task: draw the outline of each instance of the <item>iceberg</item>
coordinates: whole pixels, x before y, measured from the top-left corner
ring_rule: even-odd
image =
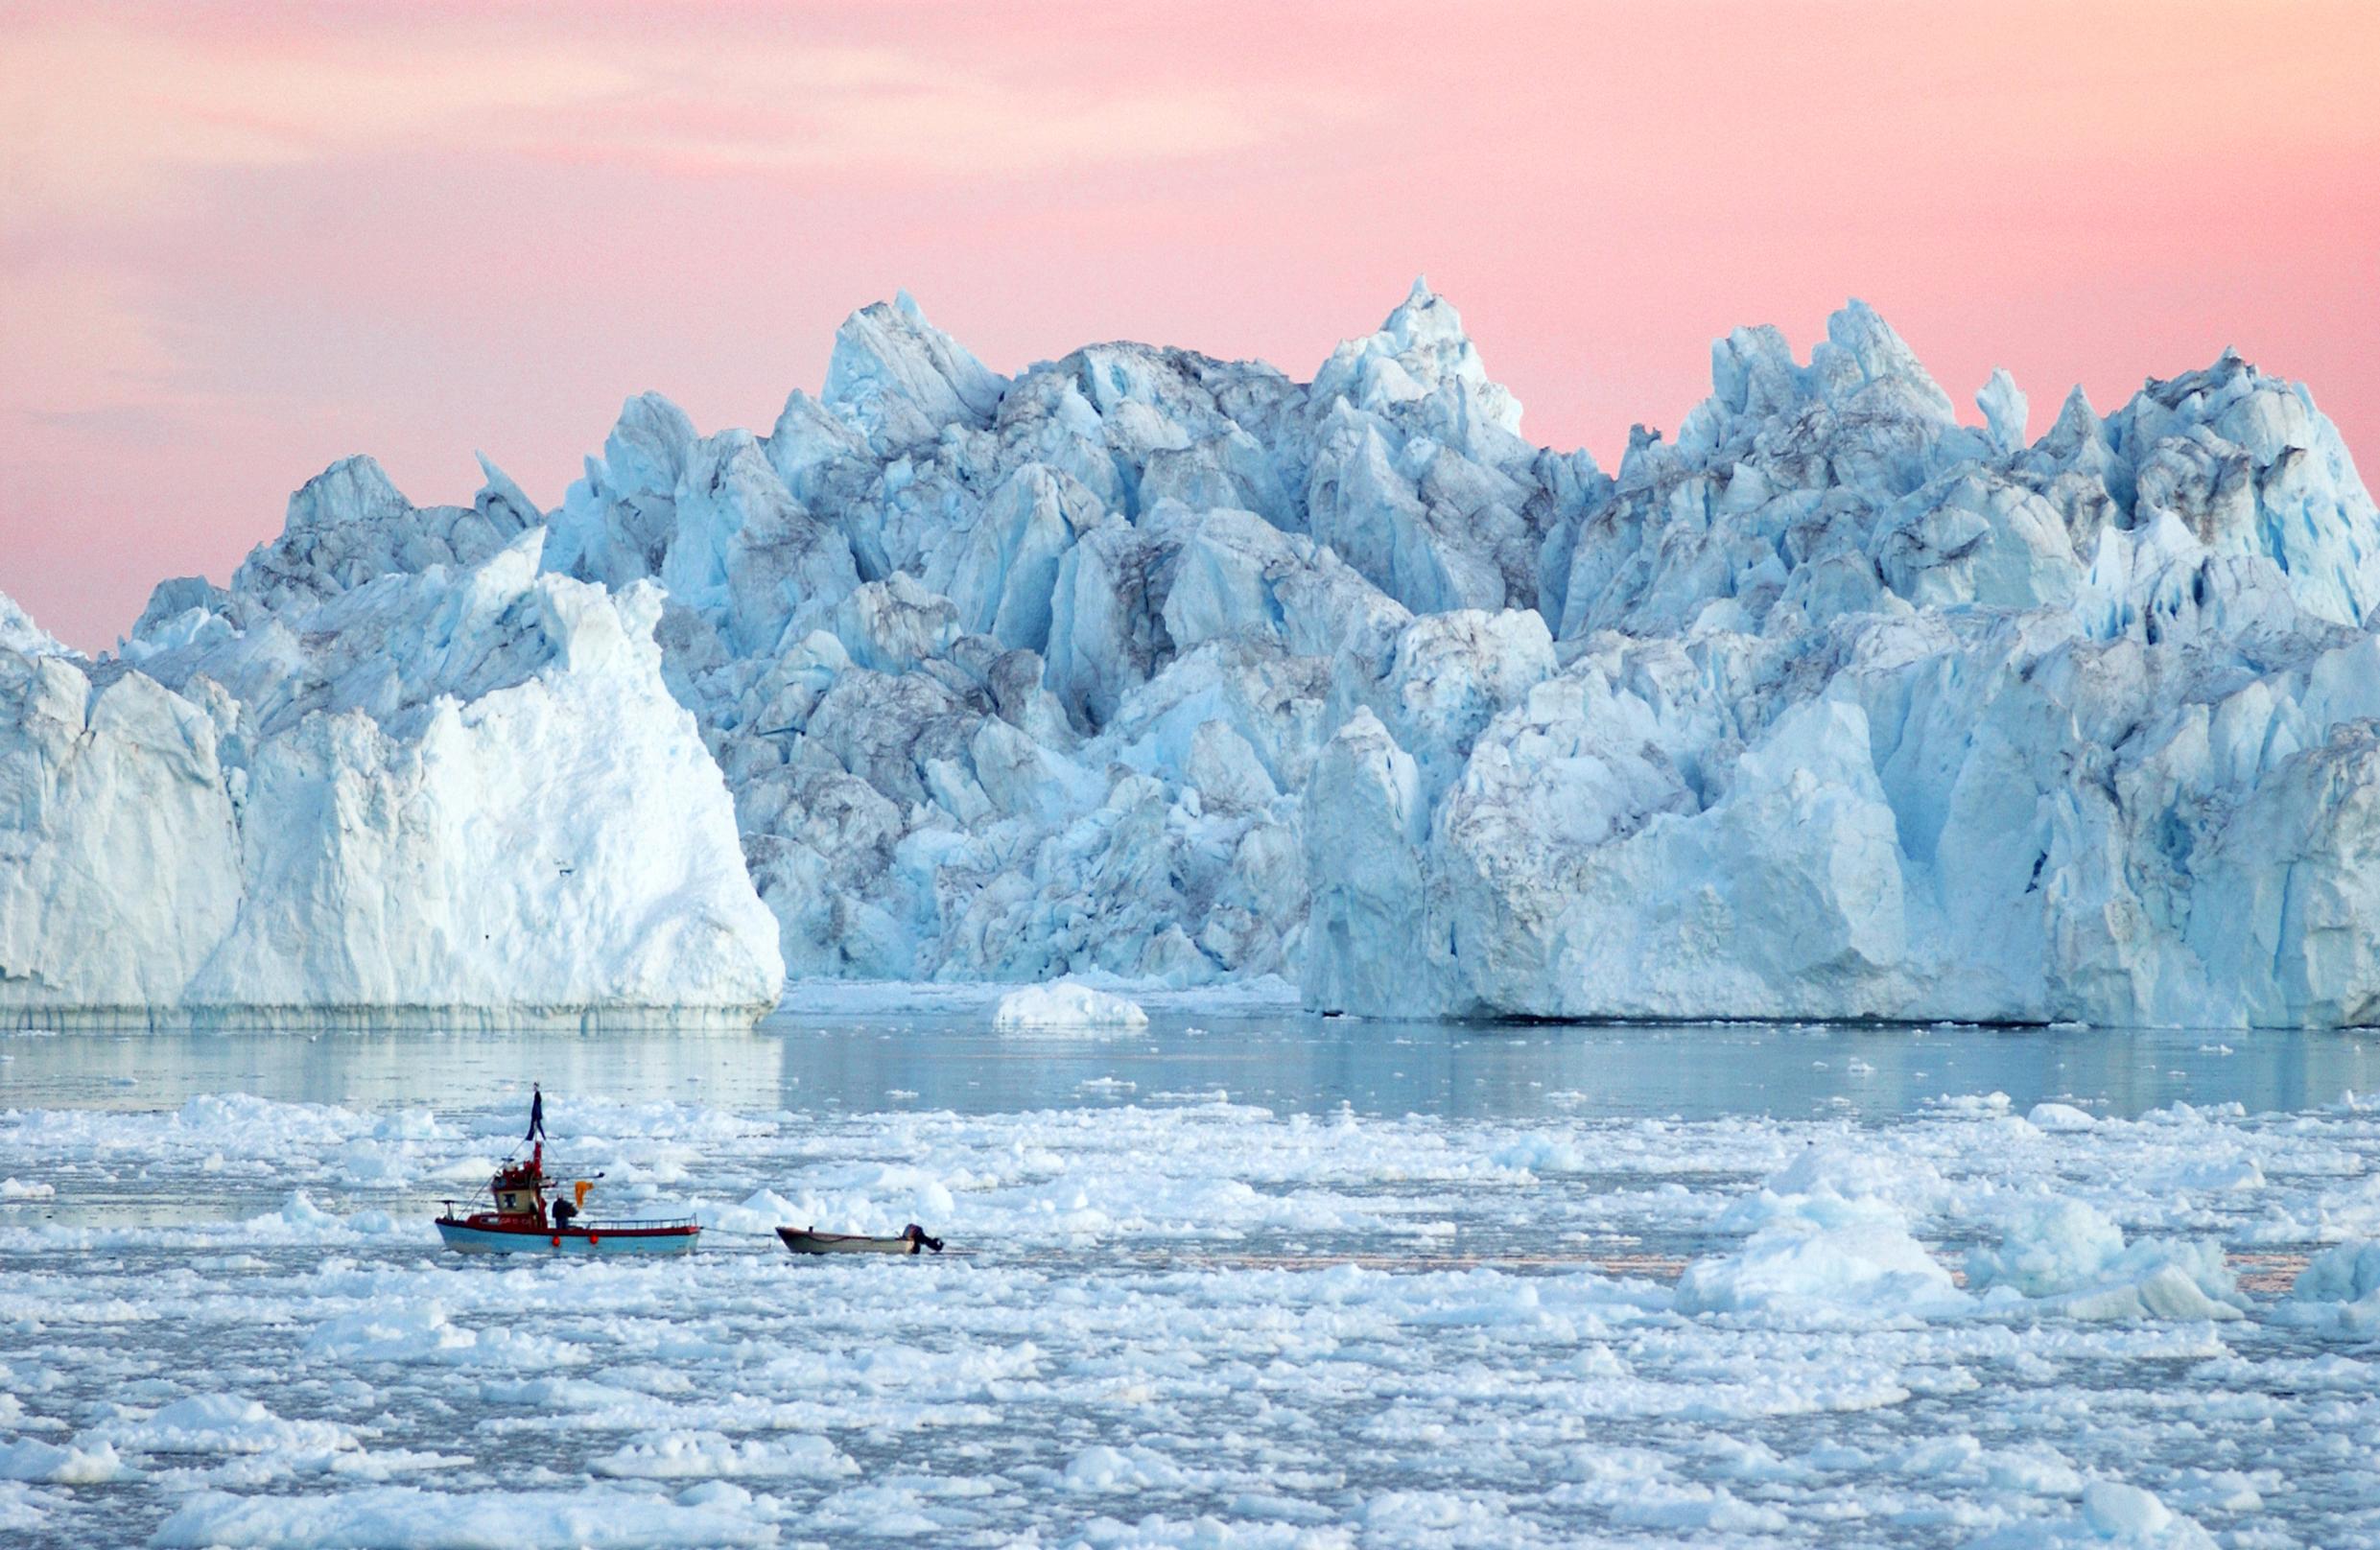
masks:
[[[475,565],[381,568],[343,591],[319,573],[272,573],[251,559],[222,607],[194,603],[105,663],[0,648],[0,1010],[16,1015],[295,1022],[412,1012],[443,1022],[751,1020],[774,1004],[783,981],[776,928],[745,875],[729,795],[692,718],[668,694],[652,632],[662,605],[655,587],[610,592],[536,570],[544,529],[527,527]],[[293,528],[317,503],[304,491],[293,503]]]
[[[555,510],[541,513],[491,465],[471,505],[414,508],[366,458],[339,463],[294,497],[285,531],[222,586],[164,583],[115,660],[81,665],[0,619],[11,750],[94,725],[92,788],[144,793],[132,810],[49,807],[50,763],[12,764],[5,981],[146,1005],[242,996],[439,996],[574,1006],[649,997],[766,999],[776,959],[799,977],[1041,984],[1068,975],[1177,990],[1284,976],[1317,1009],[1380,1017],[1729,1018],[2324,1026],[2380,1022],[2380,514],[2311,394],[2227,353],[2102,415],[2077,390],[2030,442],[2026,392],[1995,371],[1968,420],[1873,309],[1848,304],[1803,358],[1773,328],[1739,329],[1711,346],[1711,394],[1668,435],[1638,427],[1616,469],[1532,444],[1451,305],[1420,281],[1377,329],[1339,345],[1306,382],[1267,364],[1118,341],[1000,374],[901,297],[844,323],[819,393],[793,392],[767,432],[703,431],[659,395],[634,397]],[[507,857],[449,857],[488,830],[531,837],[562,879],[582,826],[538,829],[537,802],[631,820],[617,903],[583,915]],[[360,847],[321,835],[318,797],[352,766],[384,785],[435,745],[438,823]],[[35,905],[136,848],[161,858],[138,898]],[[72,922],[141,914],[141,963],[79,963]],[[497,927],[570,932],[567,966],[476,959]],[[259,797],[309,817],[267,833],[244,817]]]
[[[2209,1240],[2126,1242],[2120,1227],[2092,1205],[2074,1199],[2048,1197],[2020,1201],[2008,1208],[2000,1245],[1970,1249],[1967,1259],[1968,1287],[1985,1295],[1986,1306],[2046,1311],[2080,1320],[2198,1319],[2227,1321],[2241,1319],[2245,1303],[2219,1244]]]
[[[1912,1220],[1944,1193],[1944,1180],[1930,1165],[1914,1160],[1881,1157],[1830,1145],[1814,1145],[1720,1215],[1719,1228],[1748,1233],[1740,1250],[1697,1259],[1685,1267],[1675,1290],[1675,1308],[1684,1315],[1732,1313],[1790,1324],[1826,1324],[1880,1317],[1911,1322],[1968,1311],[1971,1301],[1912,1233]]]
[[[1132,999],[1072,981],[1059,981],[1049,985],[1025,987],[1003,996],[994,1013],[994,1027],[1001,1031],[1092,1029],[1134,1029],[1145,1027],[1149,1020],[1141,1006]]]

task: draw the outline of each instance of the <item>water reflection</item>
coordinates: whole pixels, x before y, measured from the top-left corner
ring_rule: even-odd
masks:
[[[2361,1034],[2171,1030],[1914,1029],[1847,1025],[1473,1026],[1171,1014],[1124,1038],[1020,1038],[992,1035],[984,1015],[770,1020],[751,1033],[257,1033],[69,1034],[0,1038],[0,1105],[174,1109],[195,1093],[231,1092],[367,1109],[405,1104],[474,1108],[524,1092],[532,1077],[555,1092],[695,1102],[725,1109],[866,1112],[908,1107],[987,1113],[1222,1096],[1280,1111],[1494,1116],[1755,1114],[1795,1118],[1828,1113],[1886,1119],[1944,1096],[2005,1092],[2019,1108],[2053,1098],[2125,1116],[2179,1100],[2293,1112],[2380,1087],[2380,1069]]]

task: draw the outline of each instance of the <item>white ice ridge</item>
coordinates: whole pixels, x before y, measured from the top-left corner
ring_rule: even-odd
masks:
[[[2380,1020],[2380,516],[2310,395],[2228,355],[2101,416],[2076,392],[2030,443],[2025,394],[1995,372],[1969,425],[1878,315],[1854,301],[1803,361],[1774,329],[1737,331],[1712,347],[1713,394],[1668,438],[1639,430],[1616,471],[1530,445],[1449,304],[1420,284],[1377,332],[1339,346],[1308,384],[1268,366],[1134,344],[1097,344],[1004,379],[928,322],[913,301],[865,308],[841,328],[820,397],[795,392],[768,434],[701,433],[664,398],[635,398],[558,510],[542,517],[499,475],[471,506],[414,511],[366,461],[341,463],[293,502],[289,530],[223,587],[167,582],[126,650],[205,674],[210,640],[316,639],[343,593],[436,565],[476,565],[544,520],[543,568],[615,590],[658,581],[663,677],[723,771],[752,883],[775,915],[786,963],[803,977],[1034,982],[1071,974],[1182,988],[1281,974],[1316,1007],[1380,1015],[1771,1017],[2332,1024]],[[303,705],[316,691],[295,656],[251,645],[234,695]]]
[[[774,923],[745,875],[729,796],[690,716],[669,696],[652,635],[661,599],[650,585],[613,592],[536,570],[543,532],[531,527],[468,568],[389,566],[350,587],[278,582],[251,611],[195,606],[157,621],[114,662],[0,651],[0,1012],[317,1020],[331,1012],[476,1013],[490,1021],[754,1017],[775,1002],[784,978]],[[241,577],[268,570],[261,550]]]
[[[0,594],[0,648],[28,656],[66,654],[68,648],[39,628],[22,607],[4,594]]]

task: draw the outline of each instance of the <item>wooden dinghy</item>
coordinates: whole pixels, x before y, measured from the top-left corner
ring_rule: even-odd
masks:
[[[939,1255],[945,1246],[942,1239],[928,1235],[919,1225],[910,1223],[900,1235],[885,1237],[818,1232],[806,1228],[780,1227],[776,1232],[789,1250],[797,1255],[867,1254],[913,1256],[925,1250]]]

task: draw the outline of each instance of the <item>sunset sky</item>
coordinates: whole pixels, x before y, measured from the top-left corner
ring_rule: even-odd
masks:
[[[2066,5],[921,5],[483,8],[460,4],[96,8],[0,3],[0,587],[77,646],[110,646],[163,575],[226,573],[279,526],[288,491],[339,456],[369,451],[417,503],[468,500],[481,449],[551,507],[632,392],[666,391],[704,428],[769,425],[790,388],[817,388],[838,320],[900,288],[999,370],[1120,336],[1268,360],[1306,377],[1340,338],[1371,330],[1421,271],[1460,307],[1491,370],[1520,396],[1532,438],[1614,459],[1633,420],[1669,428],[1708,388],[1708,341],[1738,323],[1775,321],[1803,350],[1847,295],[1875,304],[1964,406],[1995,364],[2030,392],[2037,434],[2077,380],[2103,410],[2232,345],[2266,368],[2307,381],[2370,472],[2380,457],[2380,10],[2362,3]]]

